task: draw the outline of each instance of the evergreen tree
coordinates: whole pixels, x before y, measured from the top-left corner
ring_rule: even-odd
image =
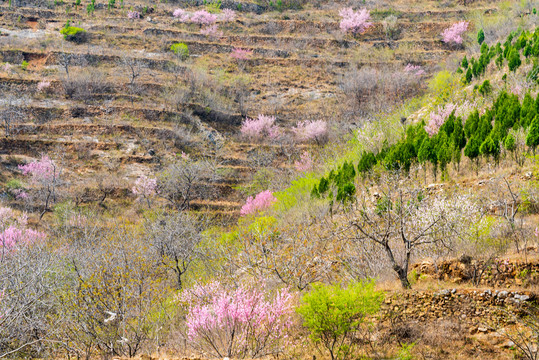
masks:
[[[468,142],[465,148],[464,149],[464,153],[471,161],[475,161],[477,166],[477,173],[478,171],[478,167],[480,151],[480,147],[481,143],[474,134]]]
[[[481,144],[480,149],[480,153],[488,157],[491,155],[498,164],[500,151],[499,141],[492,136],[488,136],[486,140]]]
[[[528,92],[525,95],[520,112],[520,124],[523,128],[527,128],[530,124],[533,119],[537,114],[536,104],[534,100]]]
[[[473,77],[472,70],[473,69],[469,68],[468,69],[465,76],[465,81],[466,83],[470,83],[471,82]]]
[[[485,35],[483,29],[480,29],[477,36],[477,40],[479,45],[482,45],[485,39]]]
[[[469,68],[468,67],[468,61],[466,55],[465,55],[461,63],[461,66],[465,69]]]
[[[509,54],[508,61],[509,70],[512,71],[516,71],[517,68],[520,67],[521,63],[520,54],[517,50],[513,48],[510,52]]]
[[[532,122],[531,123],[528,134],[526,138],[526,145],[532,149],[535,156],[535,150],[537,146],[538,144],[539,146],[539,115],[536,115]]]

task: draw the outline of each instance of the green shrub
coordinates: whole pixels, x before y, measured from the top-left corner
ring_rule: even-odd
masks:
[[[477,36],[477,40],[479,45],[482,45],[485,39],[485,35],[483,29],[480,29]]]
[[[23,60],[21,64],[21,69],[25,71],[26,70],[27,70],[29,63],[27,61]]]
[[[188,46],[186,44],[182,43],[175,43],[171,45],[170,50],[177,56],[180,61],[182,61],[186,60],[189,56]]]
[[[315,344],[320,345],[328,351],[332,360],[343,360],[352,355],[355,346],[358,342],[357,335],[367,324],[366,316],[377,313],[383,300],[383,293],[374,290],[374,282],[370,281],[351,283],[347,288],[338,285],[315,284],[310,292],[304,295],[301,301],[301,305],[297,308],[297,312],[302,316],[304,326],[310,330],[310,337]]]
[[[71,26],[67,26],[63,28],[60,32],[64,37],[65,40],[70,41],[77,43],[83,43],[87,41],[87,31],[81,28]]]

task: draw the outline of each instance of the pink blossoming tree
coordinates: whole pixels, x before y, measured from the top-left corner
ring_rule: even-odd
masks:
[[[186,305],[188,313],[186,319],[188,339],[197,350],[215,357],[246,358],[258,358],[283,352],[283,347],[288,344],[288,333],[292,326],[294,312],[292,295],[285,289],[271,294],[266,290],[242,285],[235,289],[226,288],[218,282],[213,282],[207,285],[196,286],[183,292],[180,300]]]
[[[211,25],[217,21],[217,15],[209,13],[208,11],[204,10],[201,10],[194,12],[192,16],[190,17],[189,21],[200,25],[207,25],[205,26]]]
[[[173,13],[173,15],[174,17],[179,19],[181,23],[182,22],[188,22],[190,18],[190,14],[183,9],[177,8]]]
[[[343,8],[338,12],[341,17],[340,28],[344,33],[360,34],[364,32],[373,25],[370,21],[370,12],[366,9],[359,10],[355,12],[350,8]]]
[[[48,210],[51,203],[56,201],[57,192],[56,190],[59,184],[61,172],[53,161],[46,155],[42,155],[41,159],[24,165],[19,165],[19,169],[22,171],[23,175],[30,176],[30,182],[38,188],[38,192],[43,199],[44,203],[43,210],[40,216],[41,219]]]
[[[216,24],[212,24],[214,25],[209,25],[202,28],[200,32],[203,35],[207,36],[211,38],[218,38],[222,36],[223,36],[223,32],[218,29],[218,25]]]
[[[429,136],[433,136],[437,134],[440,128],[445,122],[450,115],[457,109],[457,105],[449,103],[443,107],[438,107],[438,111],[430,113],[430,118],[427,125],[426,124],[425,129]]]
[[[318,143],[324,142],[327,138],[327,122],[320,120],[313,121],[303,121],[299,122],[296,126],[291,129],[298,141],[315,141]]]
[[[444,30],[441,35],[443,42],[449,44],[453,44],[462,45],[463,41],[462,35],[467,31],[469,23],[465,21],[461,21],[452,25],[452,26]]]
[[[14,211],[10,208],[4,207],[0,207],[0,247],[2,251],[0,263],[8,253],[19,245],[30,244],[44,238],[46,234],[34,230],[27,227],[28,216],[24,213],[17,217],[15,215]]]
[[[260,140],[266,137],[273,139],[277,138],[280,132],[278,128],[275,124],[275,116],[268,116],[260,114],[258,118],[254,119],[246,118],[242,125],[240,130],[241,134],[253,140]]]
[[[313,163],[312,158],[310,153],[306,151],[305,151],[300,155],[300,160],[295,162],[294,165],[296,170],[300,172],[305,172],[310,171],[313,167]]]
[[[132,189],[133,194],[139,196],[147,202],[148,208],[151,208],[151,203],[150,199],[157,193],[157,178],[149,178],[142,174],[136,181]]]
[[[130,19],[140,19],[141,15],[138,11],[130,11],[127,13],[127,17]]]
[[[250,59],[253,53],[252,51],[239,48],[235,48],[231,51],[230,56],[233,58],[237,60],[246,60]]]
[[[50,81],[42,80],[37,84],[37,88],[38,92],[43,92],[47,90],[51,86],[51,82]]]
[[[269,189],[258,194],[254,197],[251,196],[247,198],[246,203],[242,207],[240,211],[241,216],[250,215],[267,209],[271,207],[277,200],[273,195],[273,194]]]
[[[415,65],[408,63],[404,69],[405,72],[408,73],[418,76],[426,75],[424,74],[427,73],[423,70],[422,66],[418,65]]]
[[[228,9],[223,9],[219,17],[221,21],[226,22],[230,22],[235,20],[236,18],[236,13],[234,10]]]

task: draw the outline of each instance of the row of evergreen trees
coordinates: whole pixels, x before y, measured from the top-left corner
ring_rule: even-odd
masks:
[[[497,66],[501,68],[506,60],[510,71],[515,71],[522,65],[521,52],[525,58],[535,57],[539,56],[539,28],[532,33],[527,31],[517,32],[511,32],[503,45],[499,42],[495,45],[489,47],[484,40],[484,33],[481,29],[478,34],[478,41],[481,46],[480,57],[476,60],[473,56],[468,60],[466,56],[463,59],[457,72],[465,74],[463,81],[469,84],[474,78],[479,79],[485,72],[492,59],[494,59]]]
[[[456,116],[454,111],[440,128],[437,134],[430,137],[425,129],[425,121],[408,126],[402,140],[392,145],[385,144],[382,151],[376,154],[371,151],[362,152],[356,171],[354,164],[347,162],[320,179],[313,189],[311,195],[319,198],[327,196],[330,200],[344,203],[352,199],[355,192],[354,180],[357,174],[365,174],[378,165],[389,170],[402,170],[408,173],[413,163],[431,164],[435,178],[439,170],[444,174],[449,164],[454,163],[458,169],[463,154],[478,166],[481,157],[491,158],[498,162],[503,148],[512,153],[519,150],[519,142],[515,135],[518,130],[527,132],[526,145],[534,152],[539,143],[539,95],[535,100],[528,92],[521,103],[517,95],[504,91],[499,94],[492,107],[486,110],[482,115],[476,110],[471,113],[466,120]],[[521,51],[526,58],[539,56],[539,28],[532,33],[525,31],[511,33],[503,45],[499,43],[489,47],[484,41],[484,33],[481,29],[478,34],[478,41],[481,46],[481,53],[477,60],[473,57],[469,60],[464,57],[457,72],[465,74],[463,82],[468,83],[481,77],[492,59],[496,58],[496,64],[501,68],[507,59],[509,71],[514,71],[521,66]],[[492,88],[488,79],[475,88],[485,96]],[[539,74],[537,64],[529,75]],[[517,160],[520,166],[523,163]]]

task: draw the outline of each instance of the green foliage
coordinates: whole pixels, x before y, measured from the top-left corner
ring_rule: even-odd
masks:
[[[76,6],[80,6],[81,4],[81,0],[76,0],[74,4]]]
[[[534,153],[536,148],[539,143],[539,115],[536,115],[532,122],[531,123],[530,128],[528,134],[526,138],[526,145],[533,149]]]
[[[461,63],[461,66],[465,69],[467,69],[469,64],[468,63],[467,57],[465,55]]]
[[[448,99],[451,95],[456,90],[458,82],[454,76],[448,71],[444,70],[439,72],[428,82],[428,86],[431,93],[436,95],[440,101],[444,101]]]
[[[108,10],[110,10],[114,8],[115,6],[115,0],[109,0],[108,3],[108,7],[107,5]]]
[[[408,344],[404,343],[405,344],[401,344],[401,349],[400,349],[398,354],[396,360],[413,360],[414,358],[412,351],[416,343],[412,343]]]
[[[470,83],[472,81],[473,77],[472,69],[470,68],[468,68],[468,69],[465,76],[465,83]]]
[[[214,1],[210,1],[204,0],[203,2],[205,6],[207,11],[214,14],[220,13],[222,4],[221,0]]]
[[[513,134],[510,133],[506,138],[504,144],[505,149],[511,152],[515,150],[516,148],[516,141],[513,135]]]
[[[285,211],[294,207],[307,198],[312,194],[311,190],[316,186],[319,181],[311,174],[307,174],[307,175],[291,182],[291,184],[288,188],[284,190],[279,192],[275,192],[274,195],[278,200],[275,206],[281,211]]]
[[[485,39],[485,35],[483,29],[480,29],[477,35],[477,40],[479,45],[483,44],[483,43]]]
[[[488,95],[492,91],[492,87],[489,80],[486,80],[479,86],[478,91],[484,96]]]
[[[516,71],[517,68],[520,67],[521,63],[520,55],[518,51],[514,48],[509,52],[508,61],[509,71]]]
[[[363,153],[358,164],[358,172],[361,173],[366,173],[368,172],[375,166],[377,161],[375,155],[371,152],[363,152]]]
[[[65,40],[70,41],[77,43],[82,43],[86,41],[87,39],[87,35],[86,30],[76,27],[67,25],[60,32],[64,37]]]
[[[182,61],[186,60],[189,56],[189,52],[188,47],[185,43],[175,43],[171,45],[170,50]]]
[[[29,63],[27,61],[23,60],[21,64],[21,69],[24,71],[26,71],[28,67]]]
[[[91,1],[87,6],[86,11],[87,9],[87,14],[90,15],[94,13],[95,9],[95,0],[91,0]]]
[[[377,313],[383,300],[383,293],[374,290],[374,282],[370,281],[351,283],[346,289],[340,285],[334,285],[314,284],[312,290],[301,298],[301,304],[296,311],[302,316],[304,326],[309,329],[311,338],[315,344],[320,345],[328,351],[332,360],[339,360],[346,359],[353,354],[354,347],[357,343],[355,336],[365,326],[366,316]]]
[[[317,185],[314,186],[311,192],[312,197],[317,198],[323,197],[329,191],[329,197],[332,202],[334,195],[337,202],[347,203],[352,200],[356,190],[353,183],[356,176],[356,172],[353,163],[345,161],[342,166],[330,172],[327,178],[323,177],[320,180]]]

